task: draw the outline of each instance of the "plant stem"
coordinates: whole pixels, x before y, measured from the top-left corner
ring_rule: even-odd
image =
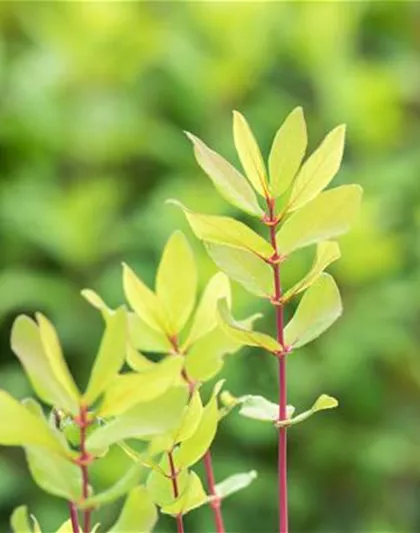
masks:
[[[76,504],[74,502],[70,502],[68,503],[69,507],[70,517],[73,533],[80,533]]]
[[[173,458],[173,453],[168,451],[168,457],[170,469],[170,474],[172,482],[173,492],[175,498],[178,498],[179,494],[177,479],[177,474]],[[177,528],[178,533],[184,533],[183,517],[181,512],[176,516]]]
[[[280,300],[282,295],[280,273],[279,256],[276,239],[276,230],[277,222],[275,212],[275,199],[267,200],[269,216],[267,221],[270,231],[270,240],[275,252],[274,260],[272,264],[274,287],[274,291],[273,302],[275,306],[276,316],[276,329],[278,342],[285,348],[284,343],[284,328],[283,305]],[[288,533],[288,498],[287,475],[287,427],[280,427],[278,435],[278,481],[279,515],[279,533]],[[285,349],[278,357],[279,393],[279,408],[278,421],[287,420],[287,399],[286,376],[286,368]]]
[[[210,505],[213,511],[216,527],[217,533],[225,533],[223,518],[221,508],[221,499],[217,494],[215,488],[215,480],[210,449],[209,449],[204,456],[204,463],[206,472],[208,489],[210,494],[212,498],[210,502]]]
[[[82,494],[83,500],[87,499],[89,495],[89,482],[88,465],[91,459],[91,457],[87,451],[86,446],[86,431],[90,423],[88,419],[88,408],[82,405],[80,409],[80,417],[79,421],[80,433],[80,451],[81,453],[79,458],[82,477]],[[91,515],[93,509],[85,509],[83,512],[83,533],[90,533]]]

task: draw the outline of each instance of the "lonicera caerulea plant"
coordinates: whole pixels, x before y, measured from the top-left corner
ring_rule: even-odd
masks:
[[[156,292],[151,291],[126,264],[123,268],[123,286],[130,310],[124,305],[116,309],[110,309],[97,294],[90,290],[82,291],[83,296],[102,313],[105,329],[85,393],[80,391],[67,367],[56,331],[46,317],[37,313],[35,320],[22,314],[14,321],[11,338],[12,349],[19,359],[40,401],[51,410],[49,416],[45,416],[43,406],[31,397],[19,402],[4,391],[0,391],[0,444],[23,446],[31,475],[41,489],[68,502],[69,518],[57,529],[57,533],[87,533],[100,531],[100,524],[92,525],[92,515],[95,509],[125,496],[120,516],[109,531],[113,533],[135,533],[152,531],[157,521],[159,511],[175,517],[178,531],[184,531],[184,515],[206,503],[213,508],[217,532],[224,532],[221,505],[222,498],[249,485],[256,472],[237,474],[216,485],[210,450],[219,422],[229,409],[219,407],[218,396],[224,381],[216,382],[209,401],[203,402],[200,386],[220,373],[225,356],[237,351],[242,343],[231,339],[217,323],[217,301],[222,298],[230,304],[230,284],[226,275],[220,272],[210,280],[197,305],[197,275],[195,261],[187,240],[181,232],[175,232],[166,244],[156,277]],[[113,485],[99,493],[90,484],[89,466],[103,458],[112,446],[118,446],[132,459],[132,464]],[[34,516],[29,517],[26,506],[20,506],[13,512],[11,523],[14,533],[43,533]],[[205,463],[207,493],[193,467],[200,459]],[[242,323],[243,327],[251,327],[253,317]]]
[[[220,269],[254,295],[270,302],[275,310],[275,334],[271,335],[245,327],[234,320],[225,301],[218,302],[218,319],[221,329],[233,339],[244,344],[265,349],[278,360],[279,399],[275,404],[262,396],[243,396],[237,399],[225,393],[227,404],[242,403],[241,414],[272,423],[278,432],[279,532],[288,533],[287,470],[287,429],[318,411],[335,407],[338,400],[323,394],[308,411],[294,417],[294,406],[287,406],[286,379],[286,362],[293,352],[320,336],[343,313],[340,294],[333,277],[325,272],[327,266],[340,257],[339,245],[332,240],[348,231],[359,210],[363,190],[357,185],[344,185],[324,191],[339,170],[344,148],[345,128],[342,124],[331,131],[312,154],[304,161],[307,144],[306,125],[302,109],[297,107],[291,112],[275,135],[269,156],[267,168],[251,129],[243,115],[234,111],[233,126],[234,143],[243,169],[243,174],[193,134],[186,133],[192,142],[197,162],[212,181],[218,191],[228,202],[256,219],[265,231],[265,237],[242,222],[230,217],[199,214],[176,202],[182,209],[195,235],[205,243],[209,255]],[[282,265],[294,254],[307,247],[316,247],[314,262],[308,273],[295,285],[289,288],[283,287],[281,280]],[[291,300],[301,295],[301,299],[291,320],[285,325],[284,309]]]

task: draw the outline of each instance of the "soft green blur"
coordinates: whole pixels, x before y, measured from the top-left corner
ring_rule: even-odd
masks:
[[[164,203],[174,196],[197,211],[239,215],[221,199],[196,164],[183,130],[190,130],[235,162],[231,130],[231,111],[238,108],[250,120],[266,155],[276,128],[293,106],[304,105],[312,150],[328,130],[344,121],[348,126],[344,167],[335,183],[360,182],[365,190],[362,217],[351,235],[341,240],[343,258],[331,269],[343,291],[345,315],[322,339],[289,358],[289,401],[303,411],[323,392],[339,397],[340,409],[318,415],[290,430],[289,467],[291,530],[297,533],[402,533],[420,531],[420,77],[419,4],[406,2],[296,3],[201,3],[1,2],[0,7],[0,296],[1,386],[21,398],[32,393],[9,347],[9,330],[16,313],[43,310],[57,325],[70,366],[83,386],[101,333],[101,320],[78,294],[85,287],[95,288],[110,303],[122,302],[120,262],[125,260],[150,282],[162,247],[173,229],[184,229],[198,255],[203,285],[214,269],[177,209]],[[217,478],[255,468],[260,474],[253,486],[225,501],[224,510],[229,532],[254,533],[274,532],[277,522],[276,497],[276,437],[271,428],[233,414],[222,423],[214,451]],[[14,448],[0,449],[0,532],[8,531],[8,518],[15,505],[27,503],[48,532],[66,518],[66,503],[43,494],[30,479],[22,452]],[[275,365],[267,355],[250,348],[229,359],[223,373],[233,394],[262,393],[275,401],[277,386]],[[259,310],[265,311],[267,329],[274,326],[271,312],[236,286],[234,308],[237,318]],[[100,487],[112,481],[126,460],[115,452],[104,471],[94,471],[93,480]],[[211,532],[211,512],[205,507],[186,517],[187,531]],[[157,531],[175,531],[173,522],[161,521]],[[113,519],[115,508],[100,515],[105,526]],[[298,274],[289,270],[282,279],[285,285]]]

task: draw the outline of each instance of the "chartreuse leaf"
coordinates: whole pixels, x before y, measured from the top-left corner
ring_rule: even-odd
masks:
[[[32,533],[32,528],[29,521],[27,506],[22,505],[16,508],[15,508],[11,516],[10,522],[13,533]]]
[[[183,364],[183,356],[168,356],[156,365],[150,370],[138,373],[128,373],[117,376],[105,392],[104,399],[99,410],[99,416],[115,416],[126,411],[138,403],[150,401],[165,393],[174,383],[179,377]]]
[[[218,272],[210,280],[205,289],[195,314],[191,328],[187,339],[184,344],[184,349],[186,349],[210,332],[217,326],[217,319],[216,315],[217,307],[217,301],[221,298],[226,298],[230,306],[231,300],[231,289],[229,280],[225,274]]]
[[[212,396],[210,400],[203,410],[201,418],[194,433],[180,445],[177,457],[177,463],[180,468],[187,468],[199,461],[209,448],[215,436],[218,422],[218,414],[217,395],[223,383],[219,381],[214,388]]]
[[[165,309],[168,320],[171,330],[171,334],[178,334],[182,329],[189,318],[195,303],[197,288],[197,272],[194,257],[188,241],[182,232],[176,231],[172,235],[166,244],[158,270],[156,280],[156,293],[159,300]]]
[[[362,188],[357,185],[345,185],[324,192],[291,216],[282,226],[276,236],[279,252],[283,255],[287,255],[300,248],[338,236],[348,231],[357,215],[360,207]]]
[[[83,400],[86,405],[92,405],[97,399],[113,380],[122,366],[124,362],[126,354],[127,334],[127,322],[126,313],[123,308],[120,308],[106,320],[106,328],[90,377],[87,389],[84,395]]]
[[[158,519],[157,510],[149,494],[145,487],[139,486],[131,490],[125,502],[120,515],[116,523],[110,528],[109,533],[146,533],[151,532]]]
[[[296,210],[315,198],[331,181],[339,169],[342,159],[344,147],[345,133],[345,125],[340,125],[331,131],[324,139],[320,145],[310,157],[305,162],[299,172],[294,182],[288,204],[288,210]]]
[[[39,523],[34,515],[31,515],[31,518],[33,522],[34,533],[42,533],[41,527],[40,527]],[[68,532],[71,533],[71,530]],[[64,530],[63,533],[66,533]],[[58,533],[60,533],[59,531]]]
[[[230,495],[235,493],[243,489],[248,487],[257,477],[257,473],[254,469],[252,471],[244,473],[235,474],[227,478],[215,486],[216,493],[219,498],[224,499]]]
[[[56,496],[72,501],[79,499],[80,495],[80,489],[82,482],[80,468],[69,460],[49,450],[47,454],[43,447],[33,446],[29,446],[25,448],[27,461],[31,475],[37,485],[45,491]]]
[[[184,441],[191,437],[197,429],[203,414],[203,406],[198,388],[197,388],[192,395],[188,406],[185,411],[181,424],[174,433],[174,442],[177,443]]]
[[[38,418],[38,420],[42,423],[44,427],[46,432],[51,433],[54,438],[58,441],[58,446],[57,451],[65,455],[70,457],[72,455],[66,438],[60,430],[55,427],[55,422],[53,425],[45,416],[42,408],[40,404],[34,399],[29,397],[21,400],[21,404],[31,413]]]
[[[72,526],[71,519],[69,519],[63,523],[55,533],[73,533],[73,531],[74,531]],[[100,525],[101,524],[97,523],[93,527],[90,532],[91,533],[95,533],[97,532]]]
[[[333,278],[329,274],[323,273],[318,279],[307,291],[300,302],[296,311],[290,322],[287,325],[284,332],[285,342],[288,346],[295,348],[302,346],[308,343],[319,336],[333,324],[342,313],[342,304],[340,294],[337,286]]]
[[[74,414],[78,413],[79,405],[79,394],[69,373],[62,368],[67,368],[62,357],[61,349],[56,344],[56,338],[45,319],[41,319],[43,335],[42,341],[40,329],[32,319],[24,315],[19,315],[13,324],[11,336],[11,347],[23,366],[37,395],[47,404],[58,406]]]
[[[234,110],[233,115],[233,130],[235,146],[243,168],[249,180],[257,192],[258,192],[264,197],[268,197],[268,187],[264,162],[260,150],[249,125],[244,116],[240,113]]]
[[[317,412],[322,410],[326,410],[334,408],[338,406],[338,402],[336,398],[325,394],[322,394],[315,402],[312,407],[308,410],[296,416],[285,421],[277,421],[276,424],[277,427],[295,425],[305,420],[313,415]]]
[[[212,181],[218,191],[229,203],[250,214],[256,216],[263,216],[264,212],[259,205],[255,193],[242,174],[226,160],[221,156],[210,148],[202,141],[191,133],[186,132],[186,134],[193,144],[195,157],[200,166]]]
[[[268,258],[272,256],[274,252],[272,245],[244,224],[230,217],[198,214],[192,211],[176,201],[170,200],[169,202],[179,206],[183,211],[193,231],[198,238],[203,241],[232,247],[247,250],[261,257]]]
[[[277,340],[264,333],[248,329],[234,320],[229,311],[225,301],[220,300],[218,306],[218,315],[219,325],[222,330],[236,341],[244,345],[260,347],[272,352],[278,352],[282,351],[282,346]]]
[[[166,315],[163,307],[157,296],[138,278],[131,268],[123,263],[123,284],[125,296],[130,306],[141,319],[151,328],[161,333],[170,333]]]
[[[41,446],[55,452],[66,455],[67,451],[63,444],[57,437],[53,430],[42,420],[18,402],[6,392],[0,389],[0,445],[20,446],[33,445]]]
[[[137,462],[130,466],[130,467],[123,476],[118,479],[116,483],[104,491],[94,495],[79,503],[79,507],[83,509],[99,507],[112,502],[120,498],[133,489],[138,485],[146,469],[141,462]]]
[[[126,359],[127,363],[131,368],[137,372],[142,372],[146,370],[150,370],[155,367],[156,363],[152,362],[145,356],[139,352],[130,344],[127,344],[127,350]]]
[[[268,264],[255,255],[247,251],[236,248],[231,248],[226,246],[208,243],[206,247],[211,258],[219,268],[231,278],[244,286],[251,293],[261,297],[268,298],[273,291],[273,277],[271,268]]]
[[[330,241],[318,243],[317,247],[316,256],[313,264],[309,272],[298,283],[283,294],[282,298],[282,302],[286,302],[294,296],[302,292],[312,285],[319,277],[324,270],[328,266],[333,262],[339,259],[341,255],[339,246],[336,242]]]
[[[164,454],[159,463],[157,468],[153,469],[148,478],[146,485],[152,499],[160,507],[164,507],[173,503],[176,499],[173,493],[173,486],[171,478],[171,470],[169,465],[168,454]],[[174,450],[173,454],[174,466],[177,473],[177,481],[178,491],[181,496],[184,493],[188,485],[189,478],[189,474],[187,469],[180,470],[177,460],[177,450]]]
[[[150,401],[140,403],[119,416],[107,424],[95,430],[87,439],[87,447],[89,451],[93,453],[110,445],[128,438],[138,438],[149,439],[153,437],[173,430],[179,426],[184,415],[184,411],[188,400],[188,392],[186,387],[172,387],[158,397]]]
[[[237,398],[233,397],[229,392],[227,398],[226,394],[220,396],[224,404],[228,404],[241,405],[239,414],[245,417],[257,420],[273,422],[279,419],[279,405],[266,399],[265,397],[257,395],[247,395]],[[294,407],[288,404],[287,409],[287,418],[290,418],[294,412]]]
[[[288,116],[276,134],[274,139],[269,158],[270,189],[274,199],[286,192],[293,180],[302,162],[307,146],[307,136],[306,125],[302,107],[296,107]]]
[[[201,480],[195,472],[191,471],[188,474],[188,480],[186,489],[181,494],[179,498],[172,503],[166,505],[161,508],[162,513],[169,514],[175,516],[179,514],[185,515],[192,510],[197,508],[206,503],[207,503],[208,499],[203,487]]]
[[[127,313],[128,321],[128,331],[130,340],[134,347],[140,350],[159,353],[167,353],[172,348],[166,334],[161,331],[157,331],[146,324],[139,316],[131,312]],[[107,305],[99,295],[90,289],[85,289],[81,291],[82,296],[94,307],[100,311],[105,320],[116,311],[108,307]]]

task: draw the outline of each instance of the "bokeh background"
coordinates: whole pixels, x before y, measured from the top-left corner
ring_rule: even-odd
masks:
[[[185,230],[198,256],[202,285],[215,270],[178,211],[163,201],[174,196],[201,212],[239,215],[217,195],[197,165],[182,130],[192,131],[235,162],[231,130],[231,109],[239,109],[249,118],[266,155],[278,124],[295,105],[304,105],[313,148],[336,123],[348,123],[348,138],[343,169],[334,183],[359,182],[365,189],[363,211],[355,231],[341,240],[343,258],[331,269],[341,285],[346,314],[323,338],[289,359],[289,399],[303,410],[323,391],[339,397],[341,409],[320,415],[290,431],[290,509],[292,530],[297,533],[406,533],[420,531],[420,5],[416,2],[206,3],[1,2],[0,11],[0,386],[23,398],[31,391],[9,347],[10,326],[17,313],[42,310],[56,323],[72,370],[83,385],[101,333],[101,321],[78,294],[83,287],[93,287],[114,305],[122,301],[120,261],[125,260],[151,283],[162,246],[175,227]],[[229,532],[253,533],[274,532],[276,525],[275,437],[270,427],[232,415],[223,424],[214,447],[217,478],[255,468],[260,476],[252,487],[225,502],[225,515]],[[26,502],[49,532],[66,517],[65,503],[42,494],[29,477],[22,453],[17,449],[0,449],[0,531],[8,531],[8,518],[14,506]],[[235,394],[262,393],[274,400],[277,386],[273,361],[256,350],[245,350],[229,359],[224,370],[228,388]],[[235,313],[238,318],[262,309],[267,329],[274,323],[270,310],[235,287]],[[188,531],[211,532],[211,511],[205,508],[191,513],[186,519]],[[99,486],[114,479],[125,459],[115,453],[106,470],[93,475]],[[173,524],[161,521],[158,532],[174,530]],[[110,509],[101,519],[107,524],[117,509]],[[301,273],[298,267],[284,277],[284,282]]]

